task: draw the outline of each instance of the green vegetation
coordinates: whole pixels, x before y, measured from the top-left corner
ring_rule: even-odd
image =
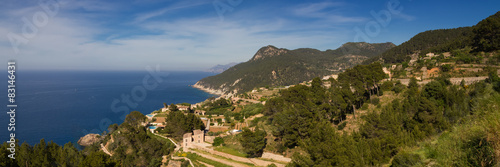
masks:
[[[476,35],[474,38],[474,44],[479,51],[491,51],[500,50],[500,12],[497,12],[497,13],[483,20],[476,25],[473,30]]]
[[[470,47],[476,52],[488,52],[500,50],[500,12],[497,13],[483,20],[473,27],[464,27],[449,29],[443,29],[426,31],[418,34],[409,40],[383,53],[364,62],[366,64],[377,61],[381,58],[384,60],[384,63],[401,63],[406,62],[410,59],[409,55],[419,53],[420,56],[430,52],[437,53],[441,53]],[[459,56],[459,60],[465,63],[471,62],[476,58],[469,55]]]
[[[266,145],[266,141],[265,136],[266,138],[266,132],[257,128],[253,131],[252,131],[247,128],[246,127],[241,134],[240,142],[245,151],[249,158],[250,157],[259,157],[261,156]]]
[[[196,129],[199,129],[204,130],[205,126],[201,119],[199,118],[195,115],[191,113],[185,114],[183,112],[179,111],[174,111],[176,112],[170,112],[167,117],[166,122],[167,123],[164,130],[159,131],[159,133],[166,133],[173,138],[177,140],[181,140],[184,134],[190,132],[191,132]]]
[[[425,54],[431,52],[436,52],[440,53],[445,52],[450,50],[459,49],[471,45],[470,40],[473,32],[471,27],[460,27],[462,28],[446,29],[432,30],[423,32],[416,35],[414,37],[398,46],[394,47],[374,58],[367,60],[367,63],[376,61],[380,58],[384,59],[384,63],[401,63],[410,60],[409,54],[410,55],[415,53],[419,50],[421,54]]]
[[[491,96],[498,96],[498,92],[491,91],[493,86],[499,82],[496,75],[492,73],[487,81],[472,85],[467,88],[457,85],[452,85],[445,77],[441,77],[423,86],[419,86],[415,79],[411,79],[408,87],[390,82],[384,83],[379,86],[378,68],[382,68],[378,63],[365,66],[358,66],[339,75],[338,87],[324,88],[321,80],[314,79],[310,87],[299,85],[281,91],[279,96],[269,100],[264,107],[264,114],[269,117],[268,123],[272,126],[275,143],[286,149],[298,148],[303,151],[294,155],[292,166],[379,166],[389,163],[392,158],[395,165],[410,165],[423,164],[424,156],[411,153],[406,154],[401,148],[414,146],[419,142],[433,136],[438,135],[465,121],[468,117],[481,113],[473,106],[482,105],[479,100]],[[346,113],[355,115],[355,110],[371,99],[373,104],[378,102],[380,106],[377,112],[365,113],[357,131],[339,134],[337,129],[342,129]],[[380,93],[384,90],[398,88],[398,98],[381,104],[377,97]],[[466,155],[484,155],[490,158],[488,148],[480,148]],[[488,140],[478,140],[470,144],[466,144],[462,150],[475,150],[478,143],[484,143]],[[500,159],[487,159],[490,164],[496,164]],[[498,106],[499,103],[490,103],[485,107]],[[340,123],[338,127],[334,127],[332,124]],[[449,166],[449,162],[440,165]],[[487,146],[493,148],[491,144]]]
[[[132,111],[131,113],[127,115],[124,121],[124,123],[125,123],[131,126],[136,127],[140,126],[140,123],[144,122],[146,120],[146,116],[145,116],[141,113],[137,111]]]
[[[241,152],[240,151],[230,147],[222,146],[220,147],[218,147],[214,148],[214,150],[222,152],[233,155],[241,157],[248,157],[248,154]]]
[[[224,139],[220,137],[216,137],[214,140],[214,143],[213,141],[212,146],[219,146],[224,144]]]
[[[231,166],[221,163],[217,161],[212,160],[207,158],[205,158],[199,155],[191,153],[187,153],[187,158],[188,158],[193,161],[200,161],[214,166],[221,167],[231,167]]]
[[[114,131],[107,136],[112,135],[114,141],[108,140],[105,144],[109,143],[108,150],[113,153],[112,159],[118,162],[122,165],[127,164],[138,166],[156,166],[161,165],[162,156],[167,155],[173,152],[175,146],[170,142],[152,135],[144,126],[133,126],[126,121],[125,122],[120,125],[117,130]],[[128,115],[126,119],[130,117],[130,120],[140,120],[145,116],[138,112],[133,112]],[[134,124],[141,122],[135,122],[131,124]],[[95,151],[101,151],[99,146],[99,150]]]
[[[1,145],[0,158],[0,166],[7,166],[11,167],[22,166],[38,166],[42,167],[49,166],[70,166],[93,167],[130,166],[161,166],[161,159],[163,155],[169,155],[174,149],[174,145],[164,140],[160,140],[152,135],[148,135],[146,128],[140,125],[141,120],[144,120],[144,115],[136,111],[129,114],[121,125],[113,124],[108,128],[110,131],[106,138],[113,134],[114,142],[109,145],[108,149],[113,153],[112,158],[101,150],[100,142],[96,143],[81,150],[79,150],[70,142],[61,147],[51,141],[47,143],[43,138],[39,143],[32,146],[24,142],[20,147],[16,142],[16,160],[7,157],[8,152],[7,148],[10,146],[5,142]]]
[[[223,98],[220,98],[216,100],[214,99],[209,99],[208,102],[204,103],[202,107],[203,108],[208,111],[205,113],[208,115],[224,115],[226,112],[231,110],[234,109],[230,100],[227,100]]]
[[[420,142],[414,147],[408,147],[396,155],[392,163],[393,165],[402,163],[403,157],[407,157],[407,155],[419,155],[420,159],[413,159],[404,163],[411,164],[427,164],[434,163],[443,166],[491,166],[498,165],[500,158],[494,151],[500,149],[500,136],[498,133],[500,130],[500,113],[497,111],[500,111],[500,95],[492,90],[491,85],[483,83],[475,86],[474,95],[481,97],[473,99],[473,106],[471,108],[475,114],[466,116],[463,123],[456,125],[448,131],[446,131],[436,137]]]
[[[262,113],[262,112],[264,105],[260,104],[262,103],[257,103],[255,104],[251,104],[243,106],[244,107],[242,111],[240,113],[246,117],[246,118]]]
[[[199,81],[198,84],[209,88],[223,90],[227,93],[233,90],[238,90],[239,93],[253,90],[255,88],[267,86],[273,87],[291,85],[310,80],[313,78],[331,74],[331,70],[346,69],[354,66],[358,64],[363,60],[377,55],[393,47],[392,43],[371,44],[365,43],[347,43],[335,50],[331,50],[321,51],[313,49],[298,49],[294,50],[280,49],[273,46],[264,47],[259,50],[252,59],[247,62],[236,65],[218,75],[205,78]],[[358,56],[353,59],[352,55]]]
[[[169,105],[168,109],[171,111],[179,111],[178,107],[176,106],[178,105],[176,105],[172,103],[172,104]]]

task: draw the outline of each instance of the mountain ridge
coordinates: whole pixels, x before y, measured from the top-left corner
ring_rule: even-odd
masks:
[[[324,51],[308,48],[301,48],[292,50],[276,47],[272,45],[265,46],[261,48],[246,62],[236,65],[217,75],[204,78],[192,86],[216,95],[232,95],[252,90],[257,87],[270,86],[283,86],[295,84],[315,78],[339,72],[358,64],[367,59],[377,55],[395,46],[392,42],[371,44],[362,42],[359,43],[347,43],[334,50],[329,49]]]

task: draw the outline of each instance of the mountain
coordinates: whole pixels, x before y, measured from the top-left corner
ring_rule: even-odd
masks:
[[[235,65],[239,64],[240,63],[233,62],[228,64],[222,65],[219,64],[209,69],[205,70],[206,72],[217,73],[221,73],[226,70]]]
[[[361,42],[362,43],[346,43],[337,49],[322,51],[315,49],[307,48],[303,48],[292,50],[281,48],[269,45],[258,50],[252,58],[248,61],[234,66],[220,74],[204,78],[196,83],[194,87],[216,94],[235,94],[251,90],[257,87],[270,86],[282,86],[296,84],[301,82],[310,80],[315,77],[319,77],[339,72],[358,64],[387,50],[395,46],[393,43],[381,43],[373,44]]]
[[[383,53],[364,62],[363,64],[368,64],[375,61],[382,61],[385,63],[401,63],[410,60],[410,56],[415,54],[418,55],[423,55],[430,52],[439,53],[447,52],[468,47],[474,48],[475,52],[486,51],[492,51],[500,49],[499,42],[500,44],[500,12],[497,13],[481,21],[476,25],[472,27],[464,27],[449,29],[442,29],[425,31],[418,34],[402,44],[390,49]]]
[[[423,32],[416,35],[409,40],[385,52],[380,55],[375,57],[368,60],[364,64],[368,64],[374,61],[380,60],[382,59],[384,63],[399,63],[410,60],[410,55],[415,54],[424,54],[435,51],[446,51],[455,49],[462,48],[470,44],[472,33],[472,27],[460,27],[462,28],[446,29],[432,30]]]

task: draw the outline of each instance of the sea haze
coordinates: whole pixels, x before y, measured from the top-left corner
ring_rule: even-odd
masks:
[[[111,108],[112,103],[115,99],[122,100],[122,95],[130,96],[131,101],[137,103],[137,106],[130,107],[125,103],[117,103],[116,108],[125,106],[131,108],[128,112],[136,110],[146,114],[162,108],[163,103],[179,103],[183,102],[192,103],[200,102],[214,95],[209,94],[189,86],[195,84],[198,80],[214,74],[206,72],[164,72],[167,74],[155,89],[146,91],[146,96],[143,101],[135,102],[131,95],[132,90],[137,86],[141,87],[145,76],[149,75],[148,71],[104,72],[73,71],[69,72],[59,71],[21,71],[16,73],[16,101],[18,106],[16,114],[16,137],[21,143],[25,141],[32,145],[38,143],[43,138],[47,141],[53,141],[58,144],[62,145],[68,142],[76,143],[80,137],[89,132],[100,133],[111,123],[122,124],[124,112],[113,112]],[[4,125],[0,134],[1,143],[7,141],[10,133],[7,129],[10,117],[4,111],[0,118],[0,125]],[[7,89],[7,74],[0,79],[5,93]],[[7,92],[2,97],[6,112],[7,98]],[[154,78],[149,78],[149,83],[154,84]],[[140,93],[136,95],[142,96]]]

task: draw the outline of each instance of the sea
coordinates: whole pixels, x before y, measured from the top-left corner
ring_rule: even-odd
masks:
[[[4,112],[0,114],[0,143],[7,141],[11,132],[15,132],[15,138],[21,142],[26,142],[31,145],[39,143],[42,138],[47,142],[52,141],[60,145],[70,142],[75,144],[79,138],[89,133],[102,133],[111,124],[121,124],[124,120],[126,115],[132,111],[138,111],[144,114],[148,114],[163,107],[163,104],[191,103],[192,104],[201,102],[210,97],[215,96],[189,86],[201,79],[214,74],[206,72],[158,72],[146,70],[142,71],[16,71],[16,89],[15,104],[17,105],[15,113],[15,131],[7,131],[11,118],[7,113],[8,109],[7,86],[7,74],[0,78],[1,85],[0,89],[4,89],[2,97]]]

